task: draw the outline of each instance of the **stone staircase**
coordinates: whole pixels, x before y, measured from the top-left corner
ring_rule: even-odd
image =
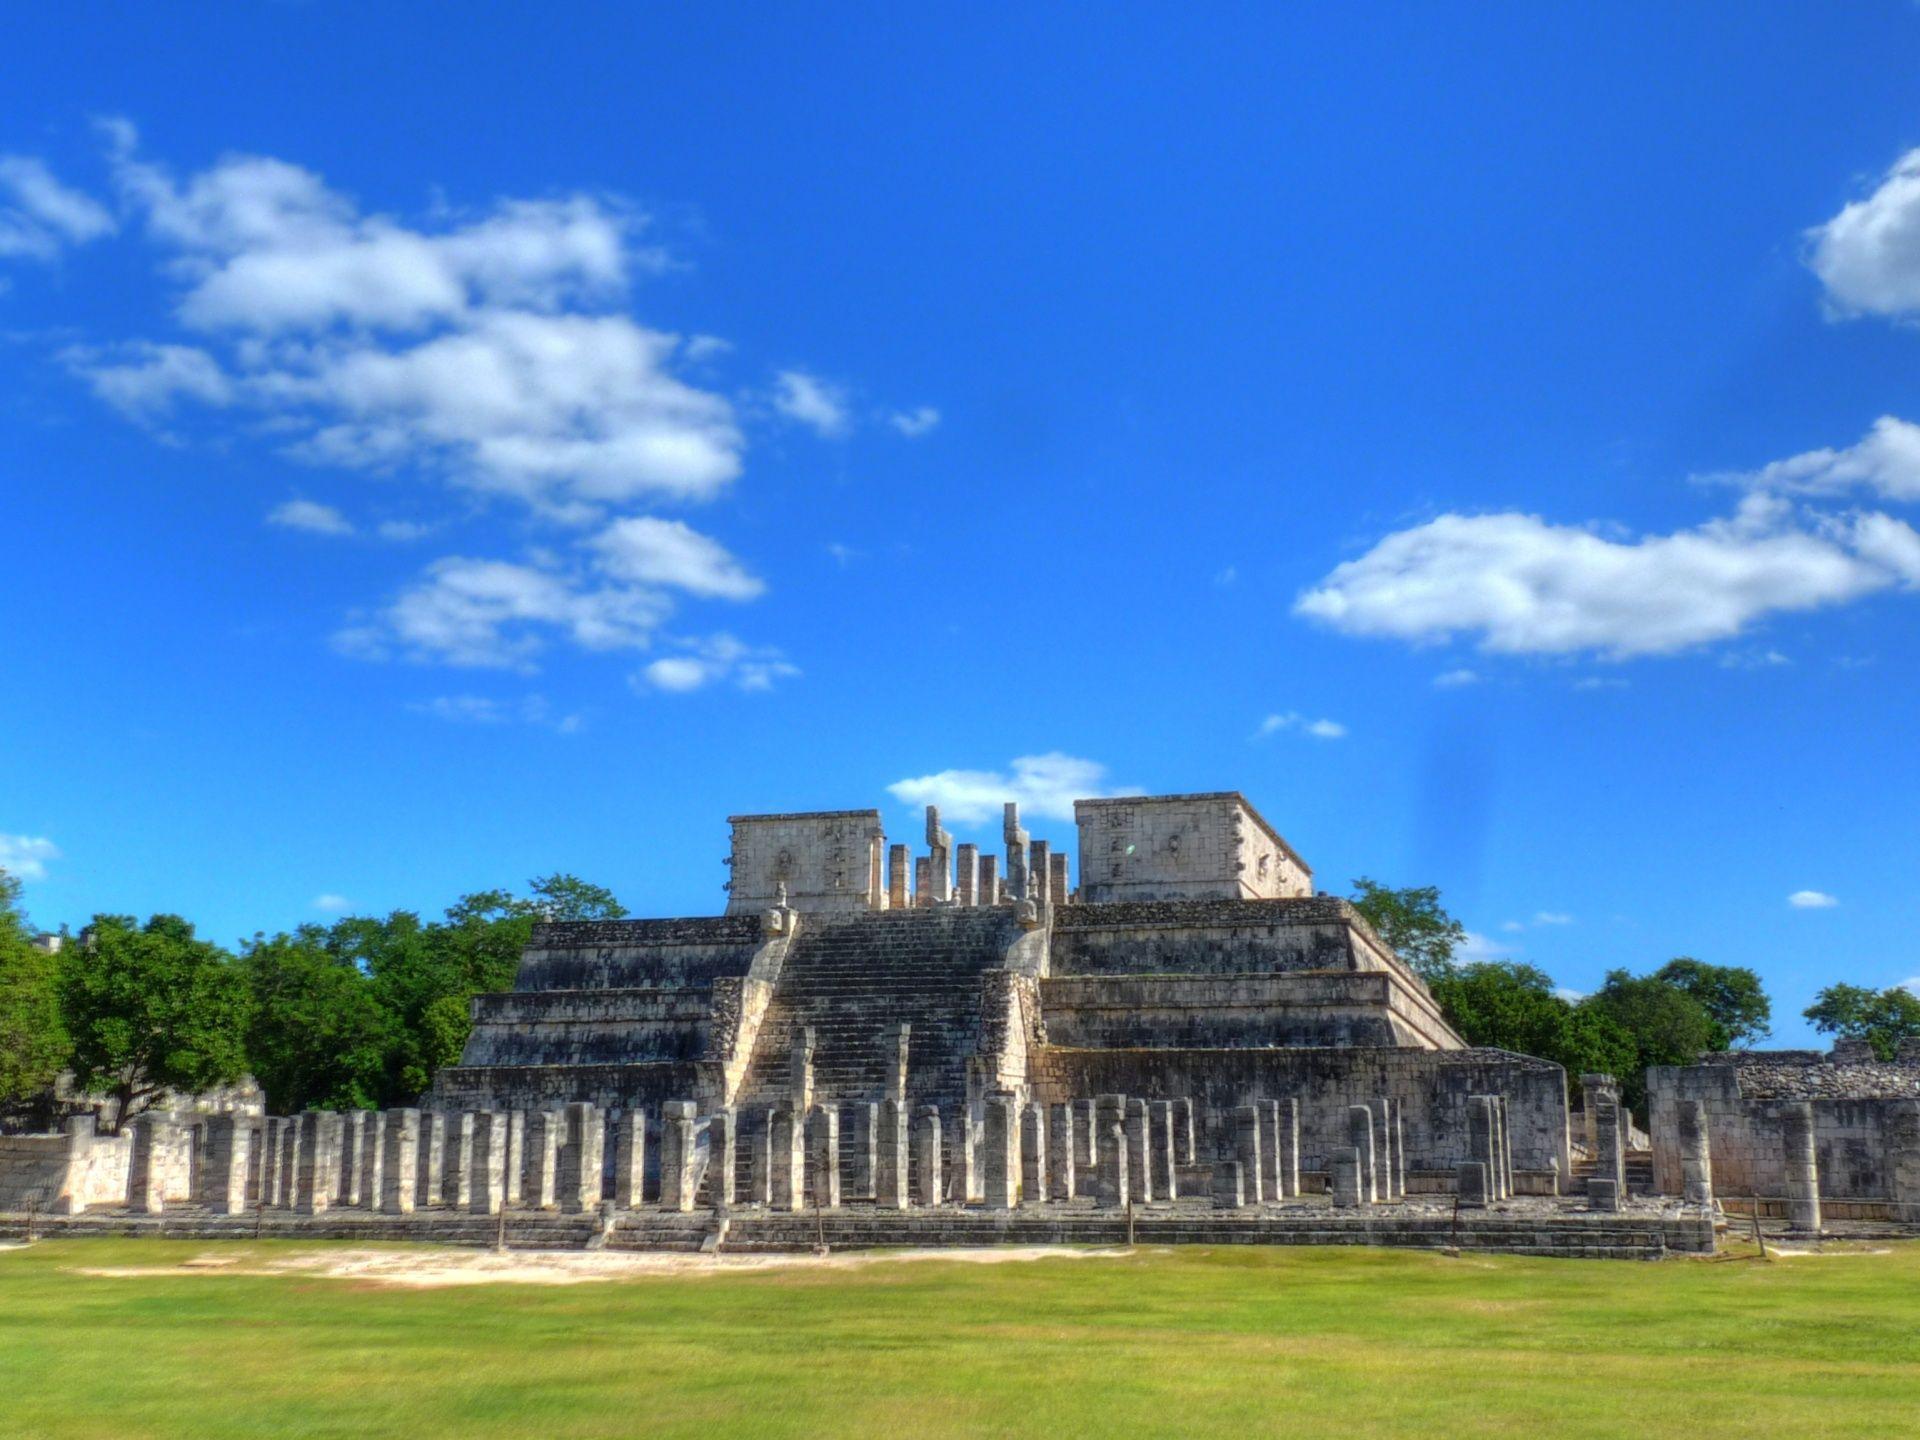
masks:
[[[744,1115],[786,1103],[791,1049],[805,1026],[814,1030],[814,1086],[816,1103],[876,1102],[884,1097],[896,1025],[910,1024],[908,1099],[913,1106],[933,1103],[949,1114],[965,1103],[967,1063],[980,1044],[983,973],[1003,967],[1005,952],[1019,932],[1009,909],[941,907],[806,918],[786,959],[735,1105]]]
[[[1650,1150],[1628,1150],[1625,1154],[1625,1165],[1628,1195],[1647,1196],[1654,1193],[1654,1182],[1652,1156]],[[1594,1162],[1589,1158],[1576,1156],[1573,1161],[1566,1193],[1573,1195],[1585,1195],[1588,1181],[1594,1170]]]

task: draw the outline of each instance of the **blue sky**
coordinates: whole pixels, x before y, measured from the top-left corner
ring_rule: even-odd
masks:
[[[1726,7],[1118,7],[730,8],[412,7],[311,4],[200,9],[95,6],[13,15],[0,71],[0,666],[0,861],[25,874],[36,921],[176,908],[223,940],[352,909],[439,908],[459,892],[564,868],[610,884],[638,914],[716,909],[728,812],[881,805],[894,838],[918,840],[917,800],[941,796],[960,836],[998,844],[985,797],[1023,797],[1035,832],[1065,841],[1072,793],[1242,788],[1338,892],[1356,875],[1440,886],[1488,951],[1519,955],[1574,989],[1684,953],[1761,970],[1791,1043],[1819,985],[1920,977],[1914,748],[1920,521],[1920,10],[1898,4]]]

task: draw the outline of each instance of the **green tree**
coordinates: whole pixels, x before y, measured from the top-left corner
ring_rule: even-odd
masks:
[[[569,874],[557,873],[530,881],[531,904],[536,913],[546,920],[569,921],[617,919],[625,916],[625,909],[609,889],[582,880]]]
[[[1894,1059],[1901,1040],[1920,1037],[1920,997],[1900,986],[1878,991],[1847,984],[1834,984],[1817,993],[1814,1004],[1802,1013],[1818,1032],[1868,1040],[1876,1057],[1884,1061]]]
[[[1699,1001],[1722,1032],[1711,1049],[1720,1050],[1748,1046],[1770,1034],[1771,1003],[1756,972],[1748,968],[1719,966],[1684,956],[1673,959],[1654,973],[1653,978],[1671,984]]]
[[[1725,1033],[1699,999],[1656,975],[1636,977],[1623,969],[1609,971],[1601,988],[1581,1002],[1580,1008],[1611,1022],[1632,1039],[1634,1050],[1631,1066],[1624,1072],[1614,1071],[1621,1084],[1623,1101],[1644,1120],[1646,1112],[1645,1069],[1650,1066],[1694,1065],[1702,1054],[1725,1047]]]
[[[1501,1048],[1557,1062],[1574,1075],[1595,1070],[1613,1071],[1631,1068],[1637,1055],[1633,1041],[1609,1016],[1575,1006],[1556,992],[1549,976],[1535,966],[1514,962],[1479,962],[1457,967],[1432,981],[1430,987],[1450,1024],[1472,1045]]]
[[[73,1044],[72,1065],[79,1086],[114,1098],[113,1129],[123,1125],[167,1090],[192,1093],[235,1082],[246,1073],[245,1039],[250,999],[245,976],[224,950],[195,936],[192,925],[176,915],[155,915],[137,929],[128,917],[98,916],[78,946],[63,952],[60,979],[61,1010]]]
[[[59,1007],[59,958],[33,946],[33,933],[19,907],[20,881],[4,870],[0,870],[0,1104],[28,1099],[48,1089],[66,1060],[69,1046]]]
[[[1463,926],[1441,906],[1438,887],[1390,888],[1364,876],[1354,880],[1353,905],[1376,931],[1429,985],[1447,973],[1467,935]]]
[[[387,1058],[393,1042],[392,1023],[367,975],[334,945],[328,928],[306,924],[293,933],[254,938],[239,962],[247,978],[252,1004],[245,1044],[252,1073],[263,1088],[270,1113],[288,1114],[309,1108],[376,1108],[386,1097]]]

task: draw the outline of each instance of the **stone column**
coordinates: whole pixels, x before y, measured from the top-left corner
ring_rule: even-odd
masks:
[[[1262,1194],[1267,1201],[1275,1201],[1285,1198],[1280,1178],[1279,1115],[1279,1101],[1263,1099],[1255,1102],[1261,1163],[1260,1181]]]
[[[603,1197],[605,1119],[591,1102],[572,1102],[564,1110],[564,1136],[558,1161],[556,1182],[560,1207],[564,1213],[596,1213]]]
[[[1349,1143],[1357,1155],[1360,1168],[1360,1203],[1371,1204],[1378,1201],[1377,1158],[1371,1108],[1366,1105],[1349,1105],[1347,1110]]]
[[[1459,1205],[1463,1208],[1485,1208],[1489,1202],[1489,1183],[1485,1161],[1469,1160],[1458,1164],[1456,1187]]]
[[[918,907],[924,907],[932,905],[932,872],[930,859],[926,855],[915,858],[914,867],[914,893],[913,904]]]
[[[807,1200],[822,1211],[838,1209],[842,1197],[837,1107],[816,1104],[807,1115]]]
[[[919,1109],[914,1127],[915,1167],[919,1184],[917,1200],[922,1207],[933,1208],[941,1204],[944,1197],[942,1170],[943,1152],[940,1115],[936,1107],[928,1105]]]
[[[1624,1198],[1627,1193],[1625,1165],[1625,1124],[1619,1101],[1619,1091],[1609,1075],[1588,1075],[1582,1077],[1586,1103],[1593,1108],[1595,1141],[1593,1174],[1613,1181],[1620,1196]]]
[[[1169,1101],[1154,1101],[1151,1107],[1150,1142],[1153,1184],[1155,1193],[1168,1201],[1177,1200],[1179,1193],[1178,1165],[1175,1156],[1175,1128],[1173,1102]]]
[[[843,1177],[845,1194],[852,1198],[873,1198],[876,1192],[877,1173],[878,1105],[871,1101],[841,1105]]]
[[[525,1156],[526,1114],[518,1110],[507,1113],[507,1130],[505,1203],[508,1208],[518,1208],[522,1205],[526,1167]]]
[[[1191,1099],[1182,1097],[1172,1101],[1174,1112],[1175,1156],[1176,1164],[1190,1166],[1196,1163],[1193,1105]]]
[[[963,843],[956,848],[957,870],[957,901],[961,907],[971,907],[980,903],[978,881],[979,858],[977,844]]]
[[[787,1108],[773,1111],[769,1121],[769,1154],[771,1169],[768,1190],[770,1207],[782,1211],[795,1211],[804,1208],[805,1194],[802,1161],[804,1146],[804,1117]]]
[[[1149,1127],[1147,1103],[1143,1098],[1128,1098],[1125,1113],[1125,1132],[1128,1155],[1128,1172],[1131,1192],[1136,1203],[1150,1203],[1157,1197],[1152,1182]]]
[[[1891,1180],[1894,1220],[1906,1224],[1920,1224],[1920,1101],[1903,1101],[1894,1103],[1889,1120],[1889,1137]],[[1912,1041],[1902,1041],[1901,1055],[1920,1058]]]
[[[978,885],[981,904],[990,905],[1000,903],[1000,887],[997,856],[989,855],[979,856],[979,880]]]
[[[139,1116],[132,1124],[128,1179],[127,1209],[133,1213],[159,1215],[165,1211],[161,1167],[157,1151],[171,1140],[173,1127],[160,1117],[150,1113]]]
[[[366,1112],[359,1142],[359,1198],[356,1202],[372,1212],[381,1208],[387,1159],[386,1128],[382,1112]]]
[[[1021,1161],[1021,1200],[1025,1206],[1043,1205],[1049,1197],[1048,1144],[1048,1110],[1044,1105],[1034,1102],[1023,1107],[1019,1139],[1019,1150]]]
[[[264,1117],[262,1123],[262,1135],[257,1203],[263,1207],[279,1205],[284,1120],[277,1117]]]
[[[711,1115],[708,1122],[708,1193],[712,1204],[717,1208],[728,1208],[734,1204],[737,1180],[737,1127],[735,1110],[723,1106]]]
[[[1245,1165],[1238,1159],[1217,1161],[1213,1169],[1212,1198],[1214,1209],[1241,1209],[1248,1203]]]
[[[888,851],[888,908],[905,909],[909,903],[908,883],[910,856],[909,847],[903,844],[892,844]]]
[[[558,1155],[564,1119],[559,1112],[537,1111],[529,1114],[525,1123],[525,1164],[522,1188],[522,1201],[525,1208],[546,1211],[558,1209]]]
[[[358,1109],[342,1113],[342,1161],[335,1191],[335,1203],[356,1208],[364,1204],[366,1187],[363,1175],[367,1112]]]
[[[1078,1170],[1089,1176],[1093,1174],[1097,1164],[1097,1102],[1093,1100],[1074,1101],[1075,1125],[1076,1165]]]
[[[1511,1197],[1514,1192],[1514,1174],[1509,1103],[1506,1095],[1499,1095],[1497,1099],[1499,1126],[1501,1174],[1501,1187],[1504,1197]]]
[[[415,1203],[417,1208],[424,1209],[439,1206],[442,1202],[446,1117],[438,1112],[421,1113],[415,1181]]]
[[[1118,1096],[1101,1096],[1097,1112],[1097,1199],[1102,1206],[1126,1206],[1130,1197],[1128,1156],[1124,1124],[1124,1100]]]
[[[875,1204],[882,1209],[901,1210],[908,1208],[911,1165],[909,1152],[908,1113],[903,1104],[890,1096],[879,1108]]]
[[[909,1068],[911,1040],[911,1025],[903,1022],[894,1027],[888,1058],[888,1069],[886,1098],[892,1099],[900,1109],[904,1118],[907,1113]]]
[[[952,835],[941,826],[938,807],[929,805],[926,809],[926,838],[929,849],[929,873],[930,883],[926,903],[941,904],[949,902],[952,898],[951,863]]]
[[[1393,1144],[1393,1101],[1383,1097],[1372,1102],[1373,1126],[1376,1144],[1377,1199],[1384,1203],[1398,1198],[1394,1191],[1394,1175],[1396,1168],[1396,1157]]]
[[[1276,1171],[1281,1198],[1297,1199],[1301,1194],[1299,1155],[1300,1151],[1299,1099],[1291,1097],[1278,1101]]]
[[[615,1203],[621,1209],[637,1209],[644,1203],[644,1181],[646,1146],[646,1116],[643,1109],[636,1107],[625,1112],[620,1119],[616,1136],[615,1171]]]
[[[1680,1100],[1677,1105],[1677,1125],[1683,1185],[1683,1204],[1710,1208],[1715,1204],[1706,1109],[1703,1102],[1696,1100]]]
[[[303,1214],[322,1214],[330,1207],[339,1160],[340,1117],[337,1113],[310,1110],[300,1115],[300,1151],[296,1180],[295,1210]]]
[[[764,1111],[749,1131],[748,1142],[751,1146],[747,1203],[771,1208],[774,1169],[773,1148],[775,1111]]]
[[[1491,1202],[1499,1199],[1497,1175],[1497,1153],[1493,1127],[1495,1122],[1491,1097],[1480,1095],[1472,1095],[1467,1098],[1467,1118],[1468,1122],[1467,1153],[1470,1160],[1483,1166],[1487,1199]]]
[[[1391,1103],[1391,1114],[1393,1158],[1393,1199],[1400,1200],[1405,1199],[1407,1166],[1405,1151],[1405,1135],[1403,1119],[1403,1102],[1395,1098]]]
[[[232,1113],[208,1115],[206,1122],[205,1202],[212,1213],[227,1215],[242,1214],[247,1207],[250,1151],[253,1121]]]
[[[1337,1208],[1353,1208],[1365,1204],[1365,1180],[1369,1165],[1357,1148],[1336,1149],[1331,1155],[1331,1193],[1333,1206]],[[1356,1107],[1364,1111],[1365,1107]]]
[[[958,1206],[965,1206],[982,1194],[980,1180],[978,1147],[971,1114],[964,1106],[957,1116],[948,1138],[949,1152],[947,1183],[953,1203]]]
[[[1049,842],[1035,839],[1030,846],[1028,856],[1028,897],[1043,907],[1051,903],[1051,859]]]
[[[1492,1194],[1497,1201],[1510,1198],[1511,1189],[1506,1158],[1506,1146],[1504,1134],[1504,1098],[1496,1094],[1488,1096],[1490,1111],[1491,1156],[1492,1168],[1490,1174]]]
[[[1620,1210],[1622,1198],[1618,1186],[1612,1179],[1596,1175],[1590,1178],[1588,1184],[1588,1209],[1593,1212],[1616,1213]]]
[[[804,1027],[795,1039],[790,1053],[788,1103],[796,1117],[804,1117],[813,1104],[815,1035],[813,1027]]]
[[[1819,1233],[1822,1221],[1818,1187],[1818,1163],[1814,1111],[1810,1101],[1784,1104],[1780,1110],[1784,1167],[1790,1226],[1795,1231]]]
[[[285,1121],[281,1137],[280,1160],[280,1178],[277,1202],[282,1208],[293,1209],[296,1204],[297,1177],[303,1142],[302,1126],[298,1116],[288,1116]]]
[[[384,1214],[412,1214],[416,1204],[422,1117],[417,1109],[403,1108],[385,1112],[383,1128],[387,1162],[382,1177],[380,1207]]]
[[[473,1116],[471,1152],[471,1176],[469,1184],[467,1209],[472,1213],[490,1215],[499,1214],[505,1203],[506,1150],[507,1127],[505,1113],[485,1112]]]
[[[462,1211],[469,1209],[471,1197],[473,1139],[478,1117],[472,1112],[463,1112],[451,1118],[446,1137],[446,1149],[443,1161],[443,1203],[450,1208]]]
[[[1078,1188],[1077,1159],[1079,1148],[1075,1131],[1075,1109],[1070,1103],[1057,1103],[1049,1107],[1048,1155],[1050,1162],[1049,1197],[1057,1202],[1075,1199]]]
[[[661,1203],[666,1210],[684,1212],[694,1209],[696,1142],[695,1129],[697,1110],[695,1101],[667,1101],[663,1108],[660,1151]]]
[[[1253,1104],[1236,1106],[1232,1114],[1233,1152],[1241,1178],[1242,1193],[1248,1202],[1257,1204],[1263,1201],[1262,1177],[1264,1172],[1258,1110]]]
[[[1017,902],[1028,898],[1027,856],[1028,834],[1019,825],[1017,803],[1008,803],[1004,806],[1003,831],[1006,860],[1006,890],[1009,898]]]
[[[1071,895],[1069,890],[1068,857],[1064,852],[1055,852],[1050,857],[1051,873],[1050,890],[1054,904],[1061,905],[1070,903]]]
[[[1020,1163],[1017,1149],[1018,1129],[1012,1115],[1013,1104],[1010,1096],[997,1093],[988,1097],[985,1107],[984,1182],[985,1205],[990,1209],[1002,1210],[1011,1209],[1017,1203]]]

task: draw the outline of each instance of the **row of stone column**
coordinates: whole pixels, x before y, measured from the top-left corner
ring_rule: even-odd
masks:
[[[1462,1207],[1479,1208],[1510,1198],[1514,1192],[1512,1155],[1507,1100],[1503,1095],[1472,1095],[1467,1098],[1468,1158],[1458,1166],[1456,1185],[1458,1200]]]
[[[1404,1200],[1406,1175],[1404,1129],[1401,1101],[1384,1097],[1365,1104],[1352,1104],[1346,1110],[1348,1146],[1334,1148],[1329,1155],[1330,1196],[1334,1207],[1346,1208]]]
[[[1017,805],[1006,805],[1004,827],[1007,851],[1006,877],[1001,879],[998,857],[982,854],[972,842],[954,846],[951,834],[942,827],[937,806],[926,807],[927,854],[915,857],[906,843],[889,846],[887,872],[887,904],[889,908],[957,904],[961,906],[991,905],[1030,900],[1042,905],[1069,901],[1068,855],[1052,852],[1047,841],[1031,841],[1018,822]]]

